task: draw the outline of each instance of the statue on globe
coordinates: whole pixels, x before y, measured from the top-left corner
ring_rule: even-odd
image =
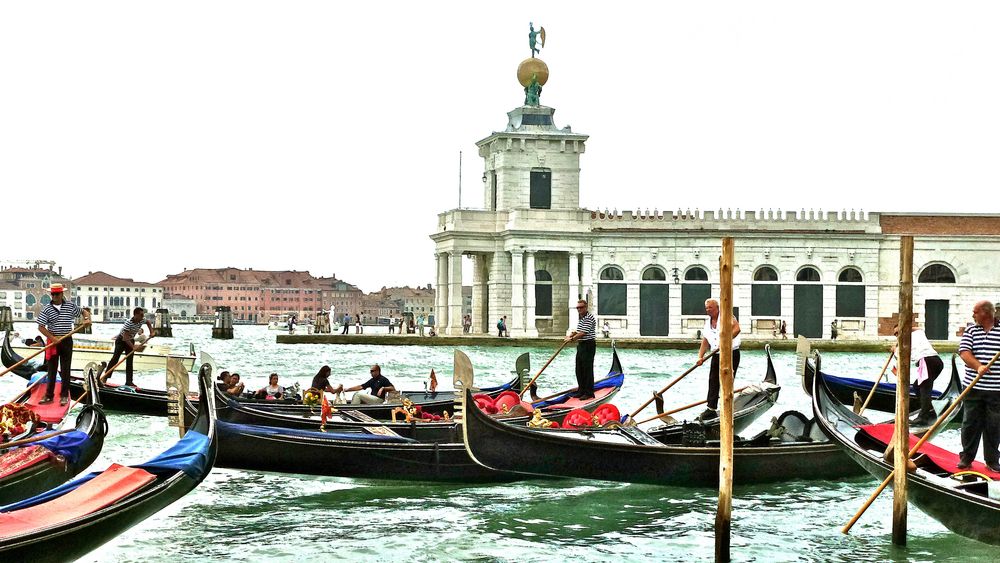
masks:
[[[533,22],[529,22],[529,46],[531,50],[531,56],[533,59],[538,52],[545,46],[545,31],[544,27],[540,27],[538,31],[534,31]]]
[[[527,106],[540,106],[540,95],[542,91],[542,88],[537,79],[537,75],[533,74],[530,83],[524,88],[526,96],[524,104]]]

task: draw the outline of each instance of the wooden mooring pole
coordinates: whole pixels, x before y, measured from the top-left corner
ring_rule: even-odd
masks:
[[[898,373],[896,391],[896,405],[895,432],[892,445],[894,449],[894,491],[892,541],[896,546],[906,546],[907,514],[907,465],[909,461],[909,413],[911,346],[913,291],[913,272],[912,268],[914,244],[913,236],[902,236],[900,243],[900,271],[898,349]]]
[[[731,561],[730,548],[733,470],[733,371],[732,367],[733,313],[733,287],[734,239],[726,236],[722,242],[722,255],[720,259],[720,311],[718,322],[720,337],[719,343],[720,413],[720,460],[719,469],[720,481],[718,505],[715,527],[716,562],[727,562]]]

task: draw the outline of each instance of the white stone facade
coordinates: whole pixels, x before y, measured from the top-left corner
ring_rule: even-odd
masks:
[[[579,208],[580,159],[587,136],[554,127],[551,108],[521,108],[510,112],[508,128],[477,143],[486,168],[485,210],[456,209],[439,215],[438,231],[433,235],[438,263],[438,315],[445,334],[461,334],[462,255],[473,256],[473,333],[496,333],[496,321],[505,315],[511,336],[561,335],[575,327],[575,300],[587,298],[600,325],[607,321],[615,337],[660,336],[694,338],[706,318],[700,310],[682,314],[682,295],[689,289],[694,297],[699,282],[685,279],[693,269],[703,269],[712,288],[699,290],[718,297],[721,239],[735,237],[734,301],[744,333],[773,337],[784,320],[789,339],[799,332],[810,337],[831,337],[831,322],[837,321],[840,338],[873,338],[890,334],[898,308],[900,235],[914,235],[914,313],[932,338],[956,339],[970,317],[972,305],[981,299],[996,300],[1000,294],[1000,276],[992,265],[1000,245],[1000,216],[797,211],[591,211]],[[547,208],[531,208],[532,170],[551,173],[551,193]],[[551,276],[551,313],[538,314],[535,287],[550,283],[534,279],[538,270]],[[602,310],[601,283],[611,295],[616,284],[626,286],[624,310]],[[754,281],[762,268],[772,268],[778,281]],[[600,279],[607,267],[622,272],[622,281]],[[544,124],[523,125],[524,115],[533,115]],[[755,286],[771,298],[754,297]]]

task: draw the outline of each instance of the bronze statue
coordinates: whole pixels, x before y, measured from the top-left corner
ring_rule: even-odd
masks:
[[[537,79],[537,74],[533,74],[530,83],[524,88],[526,95],[524,104],[527,106],[540,106],[540,96],[542,88]]]
[[[529,22],[529,46],[531,50],[531,56],[533,59],[538,52],[545,46],[545,31],[544,27],[540,27],[539,31],[536,32],[533,27],[533,22]]]

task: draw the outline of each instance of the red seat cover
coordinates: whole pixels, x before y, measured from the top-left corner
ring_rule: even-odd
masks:
[[[38,383],[32,388],[30,396],[26,404],[34,412],[39,416],[42,421],[49,423],[57,423],[62,421],[69,409],[70,405],[61,406],[59,403],[60,392],[62,383],[57,381],[55,385],[54,395],[55,399],[50,403],[41,406],[39,402],[44,398],[47,386],[45,382]]]
[[[941,469],[950,473],[957,473],[963,470],[956,467],[960,460],[959,455],[939,447],[929,442],[925,442],[917,453],[923,454],[929,458]],[[859,426],[858,428],[874,439],[886,445],[891,441],[894,429],[894,424],[873,425]],[[1000,480],[1000,473],[991,471],[983,462],[973,461],[971,470],[987,475],[996,480]],[[909,448],[913,448],[920,439],[911,433],[909,439]]]
[[[51,451],[41,446],[35,445],[30,445],[9,451],[0,456],[0,478],[6,477],[48,459],[53,455]]]
[[[102,509],[140,489],[155,480],[155,476],[145,470],[113,464],[110,468],[74,490],[47,502],[12,512],[0,513],[0,538],[5,538],[65,523]]]

